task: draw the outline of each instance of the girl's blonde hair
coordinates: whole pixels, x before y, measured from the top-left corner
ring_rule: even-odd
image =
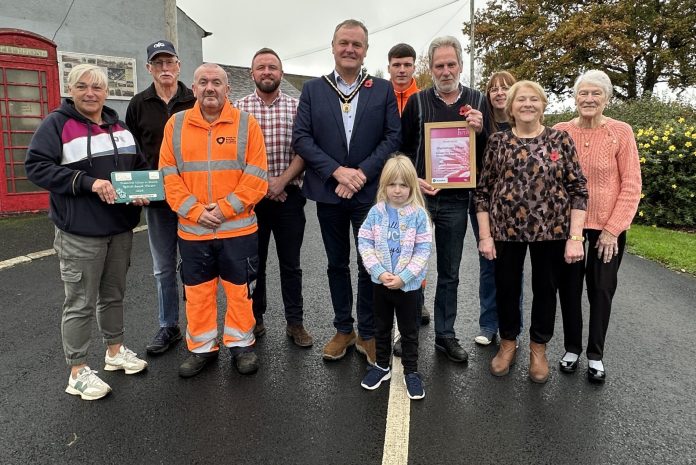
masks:
[[[406,185],[410,188],[409,196],[407,200],[408,204],[412,204],[425,209],[425,202],[419,186],[417,173],[413,164],[409,158],[401,153],[397,152],[392,157],[387,160],[382,171],[377,192],[377,202],[388,202],[386,191],[388,185],[398,179],[403,180]]]

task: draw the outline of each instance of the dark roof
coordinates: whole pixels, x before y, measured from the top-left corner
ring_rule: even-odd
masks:
[[[228,96],[231,102],[233,102],[252,93],[256,90],[255,85],[250,76],[250,67],[244,67],[219,64],[226,72],[228,76],[230,87],[230,92]],[[300,97],[300,91],[296,88],[283,77],[281,84],[281,90],[286,94],[296,98]]]
[[[283,78],[286,80],[298,90],[301,92],[304,84],[307,81],[315,78],[317,76],[311,76],[295,74],[285,73]]]

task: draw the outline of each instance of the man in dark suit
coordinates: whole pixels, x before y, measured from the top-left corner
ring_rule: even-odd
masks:
[[[348,347],[355,344],[358,351],[366,355],[368,363],[374,364],[375,352],[371,281],[358,253],[358,286],[356,310],[358,322],[358,337],[353,329],[352,305],[353,299],[350,270],[350,226],[356,243],[359,228],[374,202],[380,174],[386,158],[398,149],[401,141],[399,116],[393,89],[388,81],[368,76],[362,66],[368,47],[368,32],[364,24],[356,20],[345,20],[336,27],[332,42],[335,70],[328,75],[308,82],[304,85],[293,130],[293,148],[306,162],[306,171],[303,189],[305,196],[317,202],[317,213],[328,261],[329,288],[335,315],[334,323],[337,333],[324,347],[323,357],[328,360],[338,360],[344,356]]]

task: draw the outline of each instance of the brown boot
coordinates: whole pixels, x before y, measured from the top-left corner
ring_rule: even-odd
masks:
[[[510,366],[514,364],[516,352],[516,341],[512,340],[500,339],[500,345],[499,350],[495,357],[491,360],[490,369],[491,373],[495,376],[506,376],[509,372]]]
[[[356,336],[355,331],[352,331],[347,334],[339,332],[326,344],[323,350],[323,358],[327,360],[338,360],[344,357],[348,347],[355,344]]]
[[[288,324],[286,329],[286,333],[293,341],[297,346],[304,347],[311,347],[313,344],[313,339],[311,335],[307,332],[302,323],[298,324]]]
[[[360,353],[366,356],[367,362],[371,366],[375,365],[376,361],[376,350],[375,339],[374,337],[366,340],[358,336],[356,344],[356,350]]]
[[[549,369],[548,362],[545,351],[546,349],[546,345],[533,342],[530,342],[530,355],[529,378],[536,383],[544,383],[547,381],[549,374]]]

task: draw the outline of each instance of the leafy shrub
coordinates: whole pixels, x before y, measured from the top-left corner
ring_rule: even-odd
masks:
[[[696,226],[696,111],[690,106],[684,104],[664,102],[656,98],[645,98],[635,101],[619,103],[607,108],[605,115],[630,124],[634,130],[641,164],[642,186],[641,202],[635,219],[637,223],[675,228],[692,228]],[[546,116],[544,124],[550,126],[561,121],[567,121],[577,116],[574,111]]]

